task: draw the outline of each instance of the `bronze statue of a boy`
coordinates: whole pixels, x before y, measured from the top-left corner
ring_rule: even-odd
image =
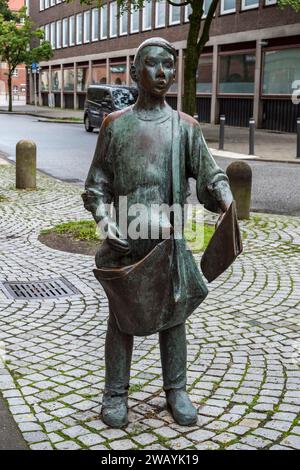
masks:
[[[134,239],[129,236],[125,237],[107,209],[107,204],[113,203],[119,216],[119,196],[126,196],[128,211],[131,205],[138,203],[150,208],[154,204],[167,204],[171,206],[174,200],[174,192],[172,176],[172,156],[175,141],[180,158],[179,168],[181,183],[178,192],[181,206],[185,202],[188,192],[188,178],[195,178],[198,199],[206,208],[215,212],[225,212],[233,201],[227,177],[216,164],[206,145],[198,122],[186,114],[172,110],[165,100],[165,96],[175,77],[176,51],[168,41],[160,38],[152,38],[143,42],[138,49],[131,70],[131,77],[137,84],[139,92],[137,102],[132,106],[110,114],[102,123],[94,158],[86,182],[83,198],[86,209],[91,212],[96,222],[106,229],[107,237],[96,254],[96,266],[104,270],[131,266],[143,259],[161,242],[161,238]],[[186,368],[187,354],[185,330],[185,319],[192,311],[186,312],[184,300],[176,304],[176,288],[170,293],[168,306],[176,306],[176,321],[167,320],[163,327],[158,327],[162,366],[163,384],[168,405],[176,422],[183,426],[197,423],[197,411],[191,402],[186,391]],[[123,427],[128,423],[127,406],[131,359],[134,335],[120,330],[117,312],[112,310],[111,302],[105,348],[106,373],[102,409],[102,420],[111,427]],[[193,309],[205,298],[207,291],[200,274],[191,257],[187,269],[199,292],[198,300]],[[180,252],[175,250],[173,257],[176,261],[180,279]],[[145,308],[152,308],[148,296],[139,299]],[[172,226],[172,220],[163,218],[158,221],[160,226]],[[175,114],[179,118],[176,134],[172,125]],[[139,296],[138,290],[129,295]],[[159,266],[155,275],[159,276]]]

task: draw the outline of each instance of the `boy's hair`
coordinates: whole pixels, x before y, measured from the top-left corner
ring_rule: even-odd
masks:
[[[149,38],[142,42],[136,51],[136,53],[134,59],[133,65],[136,66],[139,64],[141,52],[145,47],[152,46],[162,47],[163,48],[173,55],[174,61],[174,63],[176,63],[177,55],[175,47],[168,41],[163,38],[157,37],[153,37],[155,38]]]

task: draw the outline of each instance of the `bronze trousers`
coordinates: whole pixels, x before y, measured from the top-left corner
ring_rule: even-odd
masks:
[[[130,379],[130,370],[134,338],[133,336],[122,333],[119,329],[112,313],[110,313],[106,337],[105,350],[105,362],[106,366],[105,383],[105,393],[108,395],[126,395],[128,391]],[[187,354],[185,324],[183,323],[179,325],[163,331],[159,333],[160,353],[161,357],[163,381],[163,386],[164,390],[177,389],[185,389],[186,385],[186,370]]]

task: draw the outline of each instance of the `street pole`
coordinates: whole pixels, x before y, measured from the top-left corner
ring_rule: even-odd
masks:
[[[250,118],[249,123],[249,155],[255,155],[254,145],[255,137],[255,122],[254,118]]]
[[[36,75],[36,70],[34,70],[34,98],[35,112],[37,109],[37,90]]]

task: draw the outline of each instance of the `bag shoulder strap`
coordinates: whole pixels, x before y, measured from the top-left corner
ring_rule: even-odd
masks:
[[[179,119],[179,115],[178,111],[173,110],[172,115],[172,194],[173,204],[179,204],[181,200],[181,194],[180,173],[180,134]]]

